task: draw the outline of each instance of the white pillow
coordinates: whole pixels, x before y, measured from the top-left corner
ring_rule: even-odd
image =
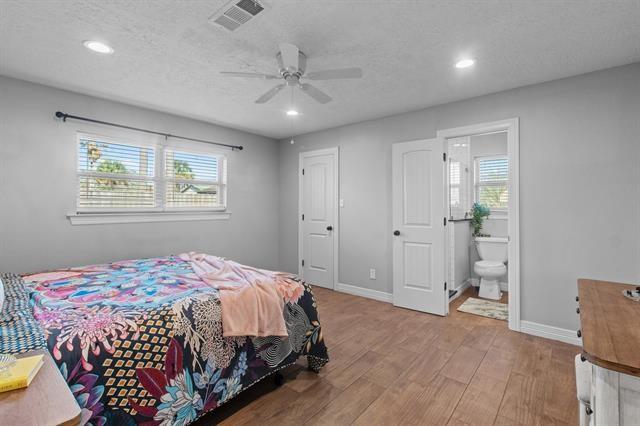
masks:
[[[1,278],[0,279],[0,311],[2,310],[3,304],[5,297],[4,289],[4,285]]]

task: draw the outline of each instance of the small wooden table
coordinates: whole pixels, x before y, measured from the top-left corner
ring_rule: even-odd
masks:
[[[52,358],[46,350],[29,351],[16,357],[22,357],[44,353],[44,363],[30,385],[26,388],[0,393],[0,424],[8,426],[49,426],[58,425],[71,426],[80,424],[81,410]]]

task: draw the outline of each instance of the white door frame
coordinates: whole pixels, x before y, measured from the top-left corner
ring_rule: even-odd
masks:
[[[506,131],[508,139],[509,183],[508,218],[508,233],[509,237],[508,246],[508,309],[509,317],[508,321],[509,329],[520,332],[520,230],[519,205],[519,117],[442,130],[437,132],[437,138],[442,144],[445,153],[447,152],[446,139],[500,131]],[[448,172],[445,179],[447,186],[446,190],[445,217],[449,217],[448,207],[449,209]],[[448,247],[445,247],[445,262],[449,261]],[[449,225],[446,230],[447,236],[446,241],[448,241]],[[447,312],[449,305],[447,302]]]
[[[339,217],[339,148],[337,147],[304,152],[300,152],[299,157],[299,168],[298,172],[299,180],[298,184],[299,188],[298,225],[298,276],[304,281],[302,262],[304,258],[303,223],[302,219],[303,209],[303,176],[302,171],[305,158],[320,155],[333,155],[334,161],[334,202],[333,239],[333,289],[336,290],[338,282],[339,268],[339,257],[338,253],[339,247],[339,234],[340,230]]]

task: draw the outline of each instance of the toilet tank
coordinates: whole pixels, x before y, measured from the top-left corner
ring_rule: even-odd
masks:
[[[475,241],[478,253],[482,260],[487,260],[496,261],[504,263],[508,260],[508,238],[504,237],[476,237]]]

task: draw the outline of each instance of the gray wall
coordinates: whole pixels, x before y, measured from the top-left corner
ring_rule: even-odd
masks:
[[[391,292],[391,145],[395,142],[435,137],[437,130],[513,117],[520,117],[521,233],[521,319],[574,330],[579,325],[573,301],[577,277],[589,277],[628,282],[640,281],[640,67],[636,64],[452,103],[406,114],[359,123],[297,137],[294,146],[284,139],[280,145],[280,269],[297,271],[297,234],[298,154],[302,151],[335,146],[340,147],[340,195],[346,202],[340,210],[340,257],[339,282],[387,292]],[[370,267],[378,269],[378,281],[367,278]]]
[[[0,77],[0,271],[22,272],[132,258],[164,255],[189,250],[201,251],[229,257],[248,264],[271,268],[278,267],[278,211],[277,188],[278,153],[277,142],[266,138],[205,123],[8,78]],[[56,110],[226,143],[245,145],[245,151],[228,153],[228,208],[232,215],[229,221],[214,221],[72,226],[65,215],[75,209],[76,130],[88,127],[78,122],[61,123],[52,116]],[[103,128],[102,134],[109,134],[109,128]]]

